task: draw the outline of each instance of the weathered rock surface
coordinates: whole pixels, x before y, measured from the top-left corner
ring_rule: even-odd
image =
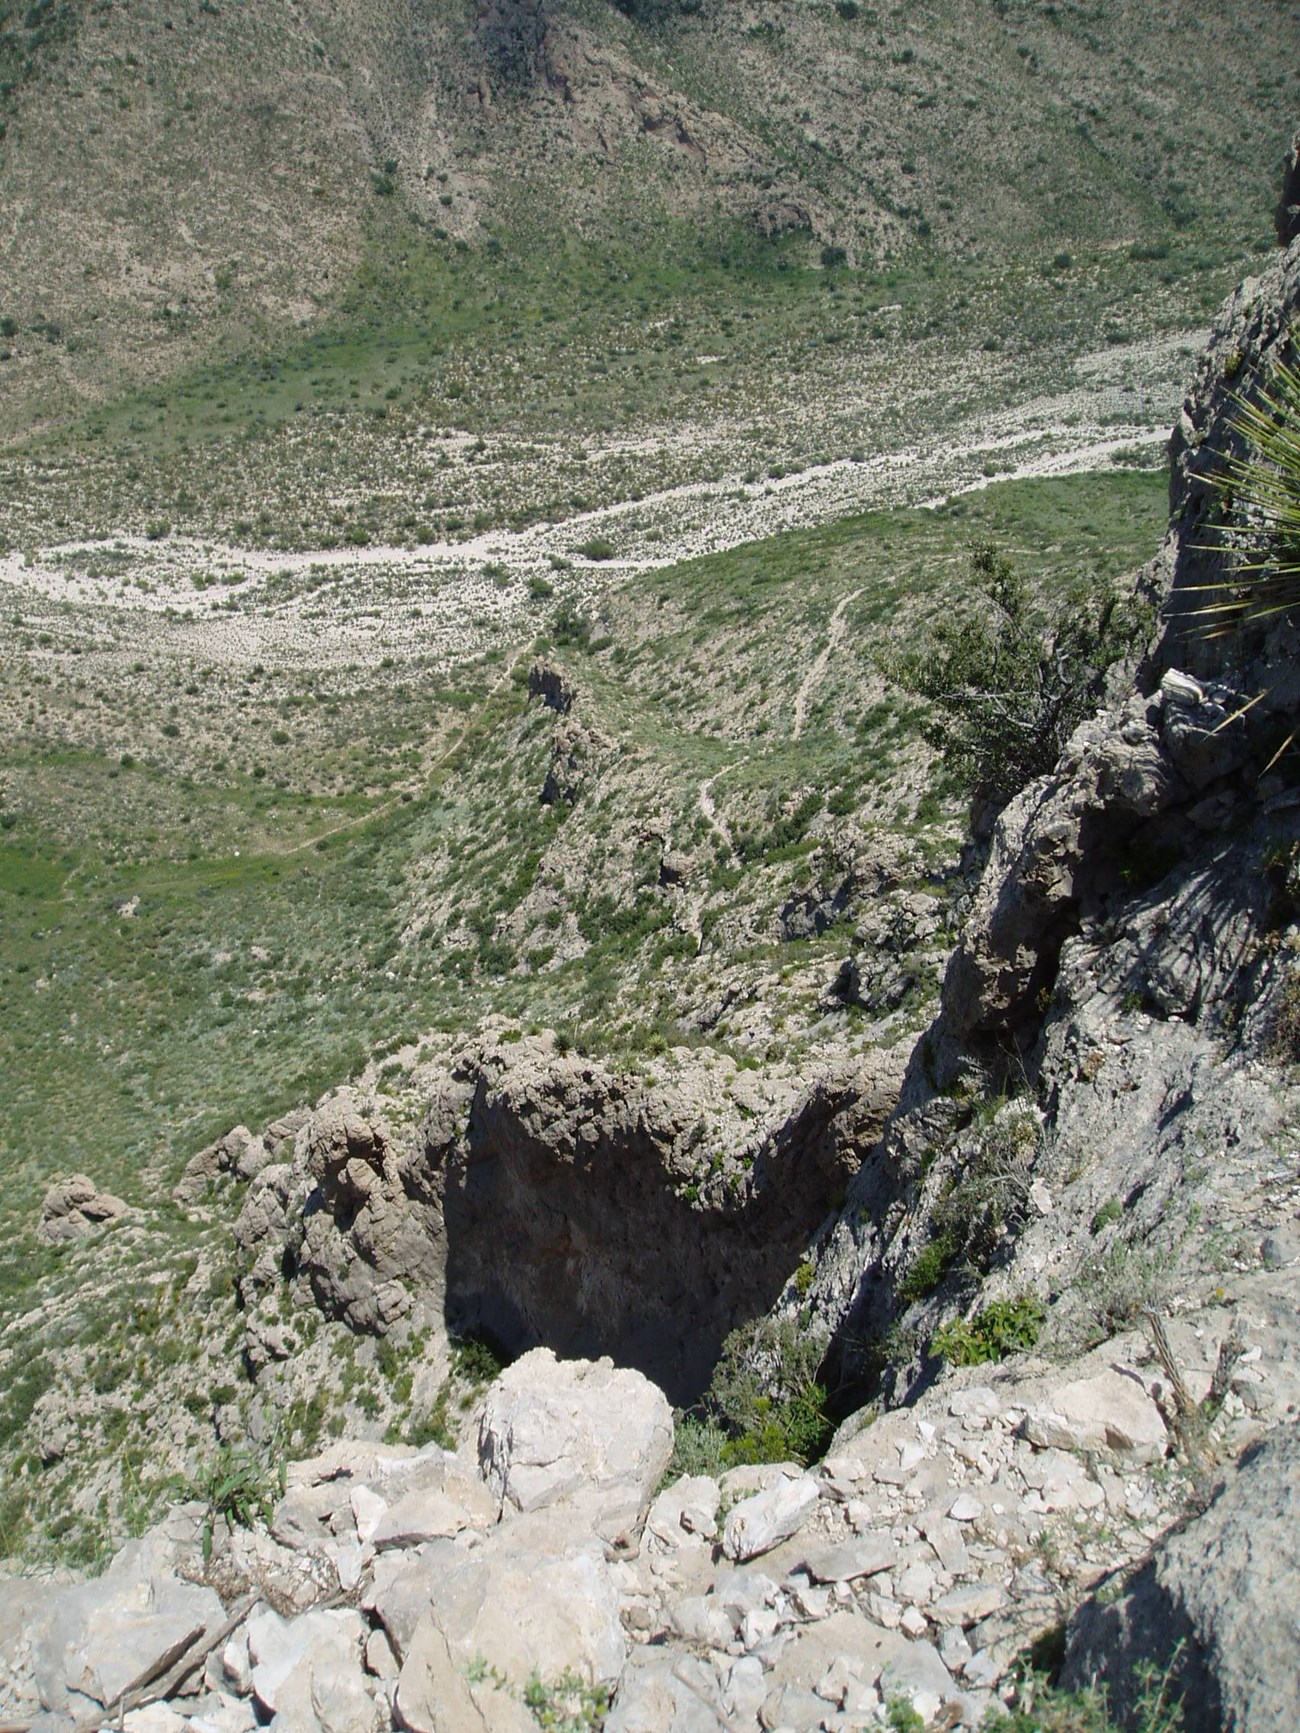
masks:
[[[1074,1685],[1103,1680],[1118,1711],[1128,1712],[1134,1700],[1134,1666],[1149,1661],[1170,1675],[1184,1698],[1187,1733],[1267,1733],[1300,1725],[1300,1462],[1300,1428],[1293,1424],[1278,1428],[1231,1471],[1207,1510],[1164,1542],[1118,1600],[1108,1596],[1087,1602],[1071,1623],[1066,1679]]]
[[[726,1334],[769,1308],[853,1171],[860,1137],[875,1134],[892,1104],[902,1056],[886,1054],[803,1083],[756,1084],[747,1072],[734,1100],[721,1090],[714,1063],[683,1051],[649,1084],[558,1048],[552,1036],[505,1040],[491,1033],[463,1043],[436,1084],[420,1140],[399,1136],[356,1091],[341,1091],[324,1101],[297,1134],[292,1161],[275,1160],[254,1177],[235,1234],[246,1267],[239,1286],[248,1314],[248,1356],[257,1369],[290,1353],[280,1300],[285,1285],[356,1330],[383,1334],[400,1322],[451,1323],[465,1335],[484,1334],[515,1354],[543,1344],[568,1357],[609,1355],[647,1374],[676,1401],[692,1400],[706,1384]]]
[[[610,1361],[560,1363],[550,1349],[541,1348],[524,1355],[497,1380],[484,1403],[478,1434],[479,1461],[485,1482],[504,1503],[523,1513],[557,1505],[578,1506],[595,1532],[616,1547],[635,1545],[651,1499],[672,1453],[673,1418],[664,1394],[639,1373],[615,1368]]]
[[[6,1660],[21,1648],[29,1658],[31,1686],[43,1709],[56,1712],[88,1708],[88,1702],[108,1706],[143,1679],[179,1645],[220,1628],[225,1610],[213,1590],[176,1578],[166,1548],[155,1541],[131,1543],[118,1554],[103,1578],[60,1590],[34,1591],[35,1604],[24,1608],[11,1586],[7,1593],[10,1617],[16,1616],[0,1640],[9,1646]]]
[[[50,1243],[84,1237],[98,1228],[129,1213],[129,1207],[123,1200],[100,1190],[94,1182],[84,1174],[76,1174],[49,1187],[45,1195],[37,1228],[38,1238]]]

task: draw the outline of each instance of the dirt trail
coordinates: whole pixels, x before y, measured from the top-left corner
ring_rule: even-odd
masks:
[[[734,841],[725,821],[718,812],[712,798],[712,787],[719,778],[736,765],[727,765],[702,782],[699,789],[698,802],[699,809],[706,820],[722,839],[730,852],[735,853]]]
[[[847,609],[860,593],[861,589],[855,589],[838,603],[830,619],[826,643],[807,673],[796,695],[792,738],[797,741],[801,738],[806,720],[808,703],[812,693],[824,676],[847,631],[845,616]]]
[[[418,778],[406,792],[412,792],[425,785],[434,772],[443,766],[462,744],[470,730],[494,697],[510,682],[524,650],[514,650],[506,670],[490,689],[450,743],[433,759],[421,766]],[[295,855],[325,840],[355,829],[392,810],[400,804],[403,790],[396,795],[354,818],[288,847],[266,847],[258,852],[284,857]]]

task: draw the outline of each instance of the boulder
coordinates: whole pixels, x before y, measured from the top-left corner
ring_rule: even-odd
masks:
[[[37,1237],[49,1244],[84,1237],[106,1223],[132,1212],[124,1201],[99,1189],[85,1174],[75,1174],[50,1186],[45,1195],[37,1228]]]
[[[622,1548],[636,1544],[655,1488],[669,1461],[673,1442],[672,1414],[665,1395],[639,1372],[615,1368],[610,1360],[560,1362],[550,1349],[538,1348],[520,1358],[499,1378],[488,1393],[479,1426],[478,1449],[481,1474],[504,1506],[525,1513],[553,1506],[580,1506],[585,1520],[610,1544]]]
[[[411,1555],[383,1554],[376,1561],[374,1585],[364,1604],[377,1613],[404,1667],[425,1617],[430,1613],[445,1637],[456,1665],[484,1662],[519,1687],[534,1673],[549,1679],[569,1668],[589,1682],[613,1683],[627,1654],[620,1619],[620,1600],[601,1542],[574,1524],[572,1513],[540,1512],[503,1523],[470,1549],[462,1541],[434,1540]]]
[[[256,1136],[242,1123],[195,1154],[188,1162],[180,1180],[173,1191],[173,1198],[184,1204],[196,1202],[210,1183],[229,1173],[246,1183],[272,1163],[274,1157],[264,1138]]]
[[[1168,1446],[1167,1430],[1159,1410],[1136,1374],[1112,1369],[1097,1376],[1065,1384],[1026,1414],[1025,1433],[1032,1443],[1045,1448],[1108,1453],[1130,1464],[1157,1462],[1163,1458]]]
[[[897,1549],[887,1535],[867,1535],[859,1540],[809,1549],[802,1562],[804,1568],[815,1582],[825,1584],[850,1582],[871,1576],[887,1569],[896,1562]]]
[[[1170,1669],[1173,1691],[1183,1696],[1186,1733],[1271,1733],[1300,1726],[1300,1446],[1300,1426],[1291,1423],[1272,1434],[1230,1471],[1209,1508],[1163,1543],[1118,1599],[1099,1596],[1085,1603],[1070,1625],[1063,1682],[1075,1689],[1095,1681],[1103,1682],[1121,1719],[1133,1709],[1135,1667],[1150,1661],[1160,1674]]]
[[[464,1670],[453,1661],[446,1638],[429,1614],[418,1625],[399,1676],[393,1708],[394,1722],[409,1733],[442,1733],[443,1727],[454,1727],[458,1733],[486,1733],[487,1726],[474,1701]]]
[[[219,1628],[225,1617],[221,1601],[212,1590],[181,1580],[158,1568],[148,1549],[138,1543],[123,1549],[102,1578],[33,1597],[33,1613],[24,1621],[35,1687],[44,1708],[56,1713],[87,1698],[103,1706],[111,1703],[153,1671],[188,1639],[198,1642],[205,1632]]]
[[[634,1652],[621,1681],[613,1708],[605,1723],[605,1733],[719,1733],[730,1724],[717,1713],[717,1682],[712,1668],[682,1649],[671,1647],[646,1646]]]
[[[724,1528],[723,1551],[732,1560],[743,1561],[768,1551],[797,1532],[819,1501],[818,1483],[810,1476],[781,1476],[765,1490],[737,1504],[729,1514]]]
[[[710,1541],[716,1534],[721,1491],[717,1481],[707,1476],[683,1476],[658,1494],[652,1505],[647,1520],[647,1528],[656,1539],[670,1546],[686,1544],[691,1536]]]
[[[287,1622],[271,1609],[256,1615],[248,1623],[248,1641],[252,1691],[257,1702],[268,1715],[287,1714],[286,1726],[306,1717],[318,1674],[321,1703],[337,1698],[343,1720],[337,1733],[350,1733],[351,1725],[347,1718],[359,1703],[348,1676],[348,1662],[359,1675],[364,1629],[360,1614],[353,1609],[313,1610]],[[323,1725],[331,1726],[317,1713]]]

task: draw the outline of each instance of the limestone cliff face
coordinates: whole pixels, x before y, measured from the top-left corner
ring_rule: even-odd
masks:
[[[1294,1103],[1279,1050],[1294,984],[1292,953],[1300,932],[1300,789],[1294,749],[1268,765],[1300,709],[1295,632],[1284,618],[1248,638],[1205,642],[1189,611],[1227,572],[1211,532],[1218,499],[1208,477],[1239,441],[1231,421],[1238,396],[1253,394],[1271,359],[1285,355],[1300,302],[1300,243],[1226,303],[1172,439],[1172,527],[1146,582],[1167,604],[1165,626],[1124,693],[1076,734],[1055,772],[1025,788],[1001,816],[967,926],[946,973],[939,1016],[914,1053],[898,1111],[862,1170],[822,1257],[809,1301],[812,1317],[834,1332],[831,1366],[846,1399],[873,1388],[882,1361],[892,1361],[896,1395],[935,1370],[923,1349],[939,1318],[1029,1289],[1047,1303],[1058,1339],[1102,1334],[1156,1291],[1185,1299],[1212,1284],[1226,1252],[1207,1243],[1207,1220],[1232,1240],[1235,1257],[1257,1266],[1274,1140]],[[995,1103],[1006,1093],[1037,1115],[1033,1136],[1010,1146]],[[976,1235],[958,1217],[966,1207],[984,1224]],[[1267,695],[1236,719],[1248,696]]]
[[[677,1401],[689,1401],[705,1387],[726,1333],[770,1308],[839,1200],[897,1096],[899,1060],[889,1056],[811,1080],[763,1080],[709,1054],[678,1053],[649,1078],[559,1049],[554,1039],[493,1032],[462,1044],[432,1081],[428,1111],[419,1131],[396,1132],[378,1107],[345,1090],[324,1101],[298,1133],[292,1160],[266,1167],[255,1177],[236,1232],[243,1255],[248,1357],[257,1368],[290,1352],[280,1302],[311,1303],[356,1331],[382,1335],[402,1321],[488,1336],[512,1355],[542,1343],[565,1355],[605,1354],[648,1373]]]

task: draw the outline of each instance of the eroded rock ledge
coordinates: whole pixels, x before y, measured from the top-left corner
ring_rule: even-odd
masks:
[[[560,1050],[554,1038],[500,1030],[462,1045],[433,1081],[429,1109],[418,1131],[395,1132],[380,1108],[346,1089],[324,1101],[297,1132],[292,1156],[257,1170],[235,1233],[243,1262],[239,1289],[248,1311],[248,1355],[255,1369],[287,1354],[290,1334],[279,1303],[286,1288],[357,1331],[383,1334],[402,1322],[488,1336],[513,1355],[543,1343],[566,1355],[607,1355],[654,1378],[679,1403],[704,1389],[727,1332],[769,1310],[833,1213],[895,1100],[904,1055],[893,1051],[809,1081],[765,1080],[709,1053],[681,1050],[649,1078]]]

